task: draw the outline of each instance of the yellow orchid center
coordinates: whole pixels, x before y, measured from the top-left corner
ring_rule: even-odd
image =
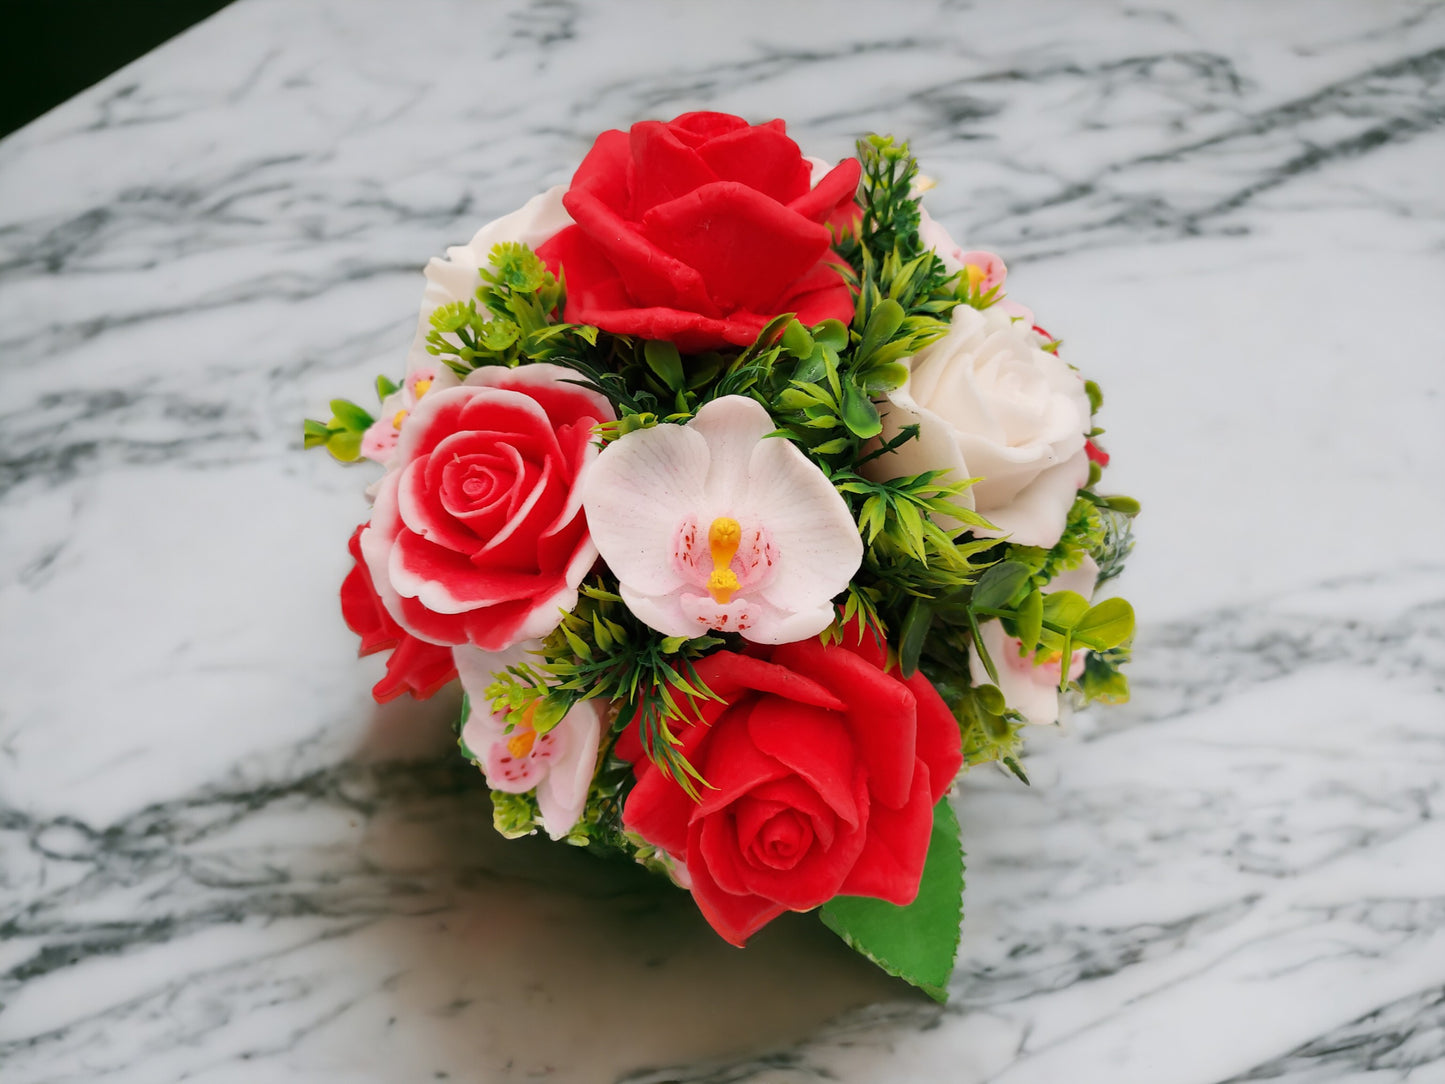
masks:
[[[415,398],[419,399],[427,393],[434,380],[427,378],[425,379],[419,379],[414,382],[413,391]]]
[[[404,409],[396,412],[392,420],[392,424],[394,429],[399,431],[403,423],[409,412]]]
[[[508,750],[514,757],[521,758],[526,756],[531,752],[537,736],[535,730],[529,727],[519,730],[506,740],[506,746]]]
[[[740,523],[731,517],[718,517],[713,520],[708,533],[708,544],[714,567],[708,579],[707,588],[714,601],[724,606],[731,601],[733,593],[739,589],[739,582],[730,565],[738,550],[741,538]]]
[[[971,263],[966,265],[965,270],[970,291],[975,292],[979,290],[980,285],[987,277],[987,273],[983,268],[976,264]]]

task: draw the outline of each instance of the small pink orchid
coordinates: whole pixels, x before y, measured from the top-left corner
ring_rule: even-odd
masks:
[[[1022,321],[1027,326],[1032,326],[1034,320],[1032,309],[1002,295],[1007,278],[1007,268],[1001,257],[988,251],[974,250],[960,253],[958,257],[971,295],[977,296],[986,295],[996,288],[999,292],[993,303],[1003,312],[1016,321]]]
[[[384,399],[381,405],[379,418],[365,432],[360,447],[361,456],[385,465],[396,449],[403,423],[422,398],[430,391],[459,385],[460,381],[446,365],[435,364],[416,368],[406,377],[402,387]]]
[[[573,707],[556,726],[541,735],[526,722],[509,726],[505,717],[489,712],[486,690],[508,666],[525,662],[540,641],[527,641],[503,652],[489,653],[468,646],[454,649],[455,663],[470,706],[461,734],[462,742],[475,758],[491,789],[516,794],[535,790],[541,825],[553,840],[564,838],[582,816],[596,763],[604,708],[597,700],[586,700]]]
[[[1006,279],[1007,269],[1003,260],[994,253],[981,250],[972,250],[961,254],[962,269],[968,282],[970,292],[974,294],[985,294],[996,288],[1002,289]]]
[[[826,476],[786,439],[768,437],[776,428],[766,409],[750,398],[729,396],[707,403],[687,425],[666,424],[629,433],[604,449],[582,480],[583,503],[591,534],[604,561],[619,579],[622,598],[640,620],[669,636],[696,637],[710,630],[737,632],[758,643],[787,643],[817,635],[834,620],[833,597],[845,589],[862,561],[863,544],[847,506]]]
[[[1000,621],[995,619],[982,623],[979,630],[980,637],[998,672],[998,687],[1007,705],[1032,725],[1050,725],[1058,721],[1060,713],[1060,687],[1063,660],[1056,652],[1050,657],[1024,652],[1022,643],[1005,632]],[[1043,589],[1044,593],[1066,590],[1091,598],[1099,573],[1099,567],[1092,557],[1085,555],[1077,568],[1060,572]],[[971,646],[969,650],[969,669],[975,685],[990,684],[991,680],[976,649]],[[1073,651],[1069,662],[1069,679],[1074,680],[1082,674],[1085,664],[1085,650]]]

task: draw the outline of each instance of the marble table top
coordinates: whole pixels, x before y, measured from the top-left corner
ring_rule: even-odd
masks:
[[[416,0],[409,4],[243,0],[0,143],[0,1076],[6,1083],[298,1081],[949,1081],[1201,1084],[1230,1080],[1445,1082],[1445,42],[1440,2],[1013,3],[740,0],[724,3]],[[937,186],[930,207],[958,236],[1009,258],[1012,287],[1105,390],[1112,485],[1143,500],[1139,548],[1122,585],[1140,612],[1132,703],[1036,736],[1028,788],[983,770],[964,777],[956,798],[969,858],[964,944],[946,1008],[869,968],[809,916],[787,915],[738,952],[717,939],[681,892],[561,846],[496,838],[479,778],[447,751],[455,699],[371,705],[379,660],[359,662],[335,601],[366,475],[299,448],[300,418],[402,366],[427,257],[569,174],[598,130],[701,107],[786,119],[807,152],[836,159],[870,129],[908,136]]]

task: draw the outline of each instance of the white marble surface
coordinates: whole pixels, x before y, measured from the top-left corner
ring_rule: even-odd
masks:
[[[1445,7],[1433,2],[999,3],[776,2],[242,2],[0,143],[0,1078],[8,1084],[71,1081],[955,1081],[1207,1084],[1229,1080],[1445,1082],[1445,129]],[[1123,585],[1141,613],[1133,703],[1035,743],[1031,789],[975,772],[957,797],[970,859],[965,945],[946,1009],[873,972],[807,917],[789,916],[740,953],[716,939],[679,893],[561,847],[494,839],[476,779],[445,754],[450,703],[369,705],[378,660],[358,663],[335,603],[349,529],[364,516],[361,474],[299,450],[299,418],[401,366],[428,256],[570,172],[597,130],[699,106],[787,119],[808,152],[837,157],[870,128],[908,135],[939,185],[931,206],[958,233],[1010,257],[1013,289],[1106,389],[1112,483],[1144,500],[1140,548]]]

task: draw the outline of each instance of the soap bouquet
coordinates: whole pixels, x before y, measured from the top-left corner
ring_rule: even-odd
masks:
[[[508,838],[533,833],[637,860],[688,890],[711,927],[737,946],[784,911],[811,912],[878,965],[942,1000],[960,939],[964,853],[949,795],[962,769],[992,762],[1027,783],[1020,750],[1027,726],[1054,724],[1067,701],[1122,701],[1134,614],[1122,598],[1094,596],[1122,568],[1137,503],[1096,491],[1109,457],[1096,438],[1100,391],[1062,358],[1058,342],[1007,291],[1006,265],[993,253],[963,250],[919,205],[923,182],[905,143],[874,135],[836,166],[804,156],[783,125],[702,112],[601,134],[567,186],[544,192],[427,265],[423,308],[402,381],[377,378],[378,410],[335,399],[329,421],[307,420],[305,445],[378,465],[369,519],[352,534],[341,608],[364,653],[389,652],[375,698],[427,697],[458,678],[464,693],[458,743],[492,791],[495,828]]]

